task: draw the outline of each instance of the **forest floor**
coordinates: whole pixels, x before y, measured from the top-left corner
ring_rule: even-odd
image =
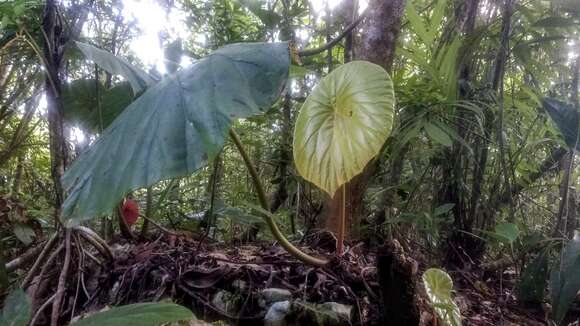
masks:
[[[265,243],[234,246],[199,242],[185,238],[161,236],[156,240],[138,243],[113,244],[113,248],[116,259],[110,264],[102,265],[95,263],[87,270],[81,291],[69,286],[70,303],[76,298],[77,311],[88,313],[110,306],[169,298],[190,307],[199,319],[209,321],[221,320],[228,324],[254,325],[261,324],[265,314],[263,294],[264,289],[284,289],[291,294],[290,300],[312,303],[335,302],[352,306],[353,325],[384,325],[380,320],[380,304],[375,255],[367,251],[362,244],[351,247],[340,260],[334,260],[328,268],[312,268],[292,259],[282,248]],[[514,283],[507,271],[502,277],[476,278],[475,273],[463,272],[451,272],[455,285],[455,300],[461,309],[464,325],[531,325],[546,325],[546,314],[541,307],[523,308],[517,302],[513,293]],[[323,248],[329,248],[317,238],[306,242],[302,248],[310,254],[330,254]],[[423,304],[422,325],[434,325],[432,314],[427,305]],[[428,267],[419,261],[418,282],[421,271]],[[310,248],[319,248],[316,252]]]

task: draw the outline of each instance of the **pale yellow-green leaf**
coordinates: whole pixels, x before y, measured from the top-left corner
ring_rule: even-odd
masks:
[[[315,184],[332,196],[339,187],[361,172],[370,160],[377,155],[392,129],[395,101],[393,86],[390,76],[382,67],[365,61],[354,61],[339,67],[323,78],[306,100],[297,119],[294,135],[294,159],[298,172],[307,180]]]
[[[428,297],[431,302],[432,306],[440,318],[446,326],[461,326],[461,316],[459,308],[455,303],[452,298],[453,283],[451,277],[443,270],[435,268],[431,268],[424,272],[422,277],[425,289]]]

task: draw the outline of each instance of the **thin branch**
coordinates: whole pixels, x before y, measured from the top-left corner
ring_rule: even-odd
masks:
[[[138,215],[143,218],[146,221],[150,223],[154,226],[161,230],[161,231],[170,235],[180,235],[179,233],[172,231],[164,227],[157,223],[152,219],[143,214]]]
[[[322,46],[318,48],[302,50],[297,53],[301,57],[310,56],[318,54],[328,50],[332,48],[351,32],[355,28],[359,25],[359,24],[366,16],[367,11],[365,10],[360,16],[343,30],[338,36]]]

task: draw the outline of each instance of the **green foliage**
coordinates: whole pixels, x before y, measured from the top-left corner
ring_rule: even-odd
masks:
[[[550,275],[550,287],[553,318],[557,324],[561,324],[568,310],[570,305],[574,300],[580,288],[580,256],[580,236],[576,235],[573,239],[567,242],[562,250],[560,263],[552,268]]]
[[[216,211],[216,214],[220,217],[230,219],[234,223],[248,226],[258,224],[264,224],[263,218],[259,215],[253,214],[250,209],[244,209],[237,207],[224,207]]]
[[[448,203],[435,208],[433,211],[420,213],[409,213],[405,212],[401,214],[399,218],[391,220],[390,223],[407,223],[415,225],[418,229],[426,235],[427,242],[436,247],[440,239],[441,234],[453,221],[453,217],[452,210],[455,204]]]
[[[550,16],[552,17],[547,17],[539,20],[532,25],[532,26],[536,27],[553,28],[561,28],[572,27],[577,26],[578,22],[577,22],[572,18],[567,18],[559,16]]]
[[[6,298],[0,319],[0,325],[5,326],[27,326],[31,316],[31,305],[30,300],[22,289],[17,289],[10,293]]]
[[[41,8],[42,6],[42,1],[38,0],[11,0],[0,3],[0,32],[16,28],[21,25],[27,20],[30,20],[33,15],[33,12]]]
[[[238,0],[239,3],[246,8],[253,14],[258,17],[263,24],[268,28],[273,28],[281,22],[283,18],[279,15],[271,10],[267,10],[262,8],[262,2],[259,0]]]
[[[461,314],[458,307],[455,303],[452,298],[453,283],[451,277],[443,270],[435,268],[431,268],[424,272],[422,277],[427,295],[434,310],[446,326],[461,326]]]
[[[108,213],[128,191],[151,185],[161,180],[184,176],[192,173],[216,157],[224,143],[227,132],[233,120],[261,113],[272,105],[277,98],[286,81],[290,63],[287,43],[252,43],[248,44],[234,44],[221,49],[187,69],[180,71],[151,87],[127,108],[103,133],[96,143],[75,161],[63,178],[63,184],[70,194],[63,205],[62,220],[70,225]],[[109,56],[107,62],[113,61]]]
[[[71,324],[73,326],[100,326],[104,325],[113,326],[158,326],[165,323],[175,322],[185,320],[191,320],[195,318],[192,312],[188,309],[179,305],[171,303],[138,303],[117,307],[104,311],[93,314],[78,321]]]
[[[294,159],[298,172],[306,179],[333,196],[337,189],[363,170],[366,165],[380,150],[391,131],[393,121],[395,98],[391,80],[387,72],[377,65],[361,61],[356,61],[341,66],[324,78],[320,82],[306,100],[297,119],[294,134]]]

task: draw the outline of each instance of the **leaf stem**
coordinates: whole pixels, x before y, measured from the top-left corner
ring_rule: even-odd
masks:
[[[347,184],[345,183],[342,187],[341,196],[342,194],[341,207],[341,212],[340,216],[339,231],[337,239],[337,255],[342,256],[344,252],[344,243],[346,224],[346,188]]]
[[[274,237],[287,252],[297,259],[307,264],[319,267],[322,267],[328,264],[328,260],[313,257],[305,253],[296,247],[286,239],[279,229],[274,219],[274,217],[269,211],[269,206],[265,192],[256,169],[244,148],[238,135],[231,127],[229,133],[231,138],[239,152],[243,160],[255,186],[259,201],[264,211],[262,216],[270,229]]]

